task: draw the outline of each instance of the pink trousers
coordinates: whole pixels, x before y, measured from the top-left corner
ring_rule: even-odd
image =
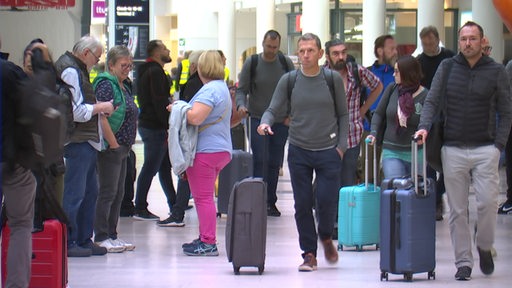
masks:
[[[215,153],[197,153],[192,167],[189,167],[186,172],[192,196],[193,196],[199,221],[199,226],[200,240],[206,244],[216,244],[216,208],[214,200],[215,181],[221,169],[227,165],[230,161],[231,157],[229,152],[217,152]]]

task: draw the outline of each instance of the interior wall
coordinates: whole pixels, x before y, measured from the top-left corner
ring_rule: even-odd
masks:
[[[71,50],[74,44],[81,36],[81,7],[73,7],[66,10],[58,10],[52,9],[41,11],[0,11],[0,36],[2,40],[2,51],[10,53],[9,60],[21,66],[23,50],[30,41],[36,38],[40,38],[46,43],[50,50],[55,61],[67,50]]]

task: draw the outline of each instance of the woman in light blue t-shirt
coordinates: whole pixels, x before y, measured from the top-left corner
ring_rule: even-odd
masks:
[[[195,256],[217,256],[218,252],[216,244],[216,207],[214,201],[214,195],[215,181],[221,169],[230,161],[232,148],[230,131],[231,101],[229,90],[224,80],[224,65],[217,51],[212,50],[202,53],[198,61],[198,73],[204,85],[190,101],[192,108],[187,113],[188,124],[199,126],[199,130],[196,154],[193,164],[186,171],[192,195],[194,199],[199,221],[199,238],[183,245],[183,250],[186,255]]]

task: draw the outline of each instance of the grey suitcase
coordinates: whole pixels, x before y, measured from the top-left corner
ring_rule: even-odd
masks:
[[[435,200],[436,194],[434,180],[418,177],[417,166],[417,144],[413,143],[412,177],[407,177],[384,180],[381,188],[383,192],[381,196],[380,251],[380,267],[381,271],[380,280],[388,280],[388,273],[397,274],[402,274],[405,280],[412,281],[413,273],[428,273],[428,279],[435,278],[435,214],[436,204]],[[425,158],[423,164],[423,175],[426,175]]]
[[[237,182],[233,188],[229,201],[227,222],[226,227],[226,249],[229,262],[232,262],[235,275],[240,275],[240,267],[257,267],[260,276],[264,270],[266,245],[267,223],[267,194],[265,182],[260,178],[247,178]]]
[[[221,214],[227,214],[230,195],[235,183],[245,178],[253,176],[253,157],[251,153],[240,150],[232,150],[232,160],[220,171],[218,181],[217,216],[221,217]]]

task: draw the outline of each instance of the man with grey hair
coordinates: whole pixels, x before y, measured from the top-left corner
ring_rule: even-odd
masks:
[[[114,110],[113,102],[97,102],[89,77],[89,73],[93,66],[98,63],[103,52],[103,48],[98,39],[90,36],[83,36],[74,46],[72,52],[67,51],[59,58],[55,64],[57,71],[65,82],[73,87],[71,91],[73,96],[73,116],[75,123],[75,128],[71,134],[69,143],[65,144],[64,153],[66,168],[64,183],[63,208],[69,220],[67,244],[68,248],[68,257],[86,257],[92,255],[106,255],[106,249],[99,246],[92,242],[93,226],[98,190],[98,180],[96,167],[97,154],[102,148],[102,136],[99,127],[99,115],[110,115]]]

